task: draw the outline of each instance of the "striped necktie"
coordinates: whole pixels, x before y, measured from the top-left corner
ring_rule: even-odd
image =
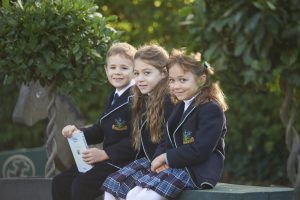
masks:
[[[115,92],[113,99],[111,103],[111,105],[114,105],[117,100],[119,97],[120,96],[116,93]]]

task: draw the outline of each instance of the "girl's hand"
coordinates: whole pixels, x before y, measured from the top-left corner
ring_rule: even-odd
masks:
[[[62,130],[62,135],[67,138],[71,137],[73,133],[78,132],[79,130],[76,126],[72,125],[69,125],[65,126]]]
[[[160,155],[154,159],[151,163],[151,171],[156,172],[156,170],[166,164],[166,153],[164,153]]]
[[[165,164],[159,167],[155,170],[156,173],[160,173],[160,172],[165,170],[171,167],[168,166],[170,165]]]
[[[97,148],[92,148],[88,149],[82,152],[82,157],[83,159],[86,163],[91,165],[97,162],[101,162],[101,161],[109,159],[109,158],[105,151]]]

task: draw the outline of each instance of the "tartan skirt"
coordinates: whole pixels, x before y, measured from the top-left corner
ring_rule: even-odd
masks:
[[[150,169],[150,161],[145,157],[142,158],[137,160],[124,167],[116,172],[109,175],[104,182],[101,188],[103,190],[107,192],[112,194],[114,197],[125,199],[128,192],[136,186],[136,181],[145,175],[149,173]]]
[[[128,192],[136,186],[150,189],[156,192],[160,195],[168,199],[172,199],[178,196],[183,190],[190,189],[197,189],[187,171],[181,168],[170,168],[158,173],[153,172],[150,170],[151,164],[149,160],[145,158],[141,158],[133,162],[125,167],[114,173],[108,176],[102,186],[102,190],[110,193],[116,197],[125,199]]]

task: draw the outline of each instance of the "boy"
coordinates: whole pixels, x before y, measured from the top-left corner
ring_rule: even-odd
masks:
[[[136,49],[132,46],[126,43],[114,43],[107,52],[105,70],[108,80],[115,90],[110,97],[98,123],[88,128],[79,128],[84,134],[88,144],[97,144],[103,142],[103,150],[96,148],[90,148],[83,152],[83,160],[94,167],[85,173],[79,173],[76,166],[54,177],[52,183],[52,195],[54,200],[94,200],[97,196],[101,195],[100,187],[108,175],[116,171],[130,162],[134,159],[135,154],[130,142],[129,134],[130,134],[131,113],[129,101],[130,99],[130,89],[133,84],[133,59]],[[70,137],[80,130],[73,125],[69,125],[63,128],[62,133],[65,138]]]

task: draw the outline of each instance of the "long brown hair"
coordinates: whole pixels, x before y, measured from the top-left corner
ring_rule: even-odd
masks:
[[[168,61],[169,56],[165,49],[160,46],[156,45],[147,45],[138,49],[134,57],[135,60],[140,59],[156,68],[161,72],[166,73],[166,77],[161,80],[151,92],[149,96],[141,93],[137,86],[133,87],[132,117],[133,127],[132,135],[133,145],[135,149],[139,148],[141,141],[140,136],[141,120],[144,115],[146,116],[147,124],[150,131],[150,138],[153,143],[158,143],[161,138],[163,133],[164,115],[164,98],[168,91],[168,75],[166,69],[166,65]]]
[[[203,84],[199,85],[198,94],[195,99],[195,106],[197,106],[204,103],[209,101],[214,100],[220,105],[224,112],[225,111],[229,108],[225,100],[225,96],[223,92],[220,88],[218,84],[219,83],[213,83],[211,79],[211,77],[214,73],[214,71],[212,67],[207,63],[206,62],[202,63],[200,61],[200,56],[198,59],[194,57],[185,55],[183,51],[178,50],[174,49],[176,50],[173,50],[168,62],[167,67],[168,70],[177,63],[186,73],[188,71],[196,75],[196,77],[200,77],[201,75],[205,74],[206,76],[205,82]],[[172,98],[175,103],[179,102],[175,95],[172,95]]]

